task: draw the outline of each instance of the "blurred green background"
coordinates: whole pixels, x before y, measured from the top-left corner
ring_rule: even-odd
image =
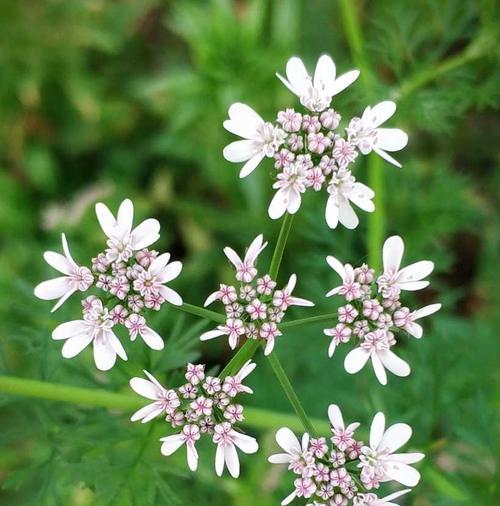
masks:
[[[391,376],[388,387],[379,386],[370,368],[353,377],[343,371],[344,349],[328,360],[324,324],[298,329],[279,339],[276,350],[310,416],[325,419],[328,404],[339,403],[348,419],[360,421],[366,431],[376,410],[386,411],[389,422],[407,421],[415,430],[409,447],[425,451],[421,483],[401,505],[500,505],[497,477],[498,395],[498,265],[499,121],[500,87],[498,2],[485,0],[341,1],[326,0],[186,1],[23,0],[0,2],[0,319],[0,369],[3,374],[117,392],[128,392],[128,378],[147,368],[172,385],[185,361],[201,360],[216,369],[232,357],[225,342],[200,343],[197,336],[211,324],[168,308],[158,314],[153,326],[168,340],[164,353],[148,352],[138,342],[127,348],[131,360],[106,374],[96,371],[89,350],[72,360],[62,360],[59,345],[49,334],[58,323],[78,317],[79,301],[76,297],[51,316],[50,304],[33,298],[33,285],[54,275],[41,256],[46,249],[60,250],[60,233],[65,230],[76,260],[85,265],[105,245],[92,208],[99,199],[116,209],[122,198],[133,198],[138,219],[153,216],[162,222],[162,237],[157,247],[183,260],[185,269],[174,285],[188,302],[199,305],[231,271],[220,250],[227,244],[241,250],[261,231],[271,243],[259,262],[267,266],[280,224],[267,219],[272,162],[264,163],[249,179],[238,180],[238,167],[223,160],[221,150],[232,138],[221,126],[232,101],[245,101],[271,121],[278,110],[297,102],[275,77],[291,55],[299,54],[311,68],[320,54],[331,53],[340,72],[359,66],[363,76],[334,102],[345,119],[361,113],[366,105],[388,98],[398,101],[398,112],[391,122],[409,132],[410,145],[396,157],[403,163],[402,171],[384,163],[379,205],[385,236],[397,232],[407,243],[406,262],[424,258],[436,261],[431,287],[412,298],[415,308],[432,301],[443,302],[443,310],[425,322],[425,338],[400,344],[400,354],[410,362],[414,373],[406,380]],[[165,422],[155,421],[154,429],[128,422],[129,413],[0,394],[0,504],[8,506],[167,505],[277,505],[292,488],[292,477],[265,462],[274,447],[272,426],[269,431],[246,429],[260,439],[262,449],[254,456],[242,456],[243,468],[239,481],[214,476],[212,443],[200,446],[200,470],[194,475],[187,469],[183,452],[168,460],[160,455],[156,434]],[[323,218],[325,195],[307,194],[295,222],[280,274],[282,284],[293,271],[300,277],[296,294],[317,301],[317,308],[291,313],[292,318],[335,311],[336,302],[323,296],[338,281],[323,259],[329,253],[357,265],[368,257],[367,237],[373,237],[375,221],[363,212],[357,231],[329,230]],[[281,414],[291,410],[266,361],[258,357],[259,366],[249,382],[256,392],[244,403]],[[357,162],[359,179],[370,182],[369,159]]]

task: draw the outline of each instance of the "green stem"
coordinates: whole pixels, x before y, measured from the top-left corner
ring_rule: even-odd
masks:
[[[368,216],[368,233],[367,244],[369,265],[378,271],[380,267],[380,259],[383,239],[385,232],[385,219],[383,195],[383,173],[382,160],[375,154],[371,154],[368,160],[368,185],[375,193],[374,203],[376,210]],[[362,33],[356,8],[356,3],[351,0],[340,0],[340,7],[343,19],[343,23],[347,39],[353,59],[361,72],[360,79],[363,85],[366,98],[371,102],[376,99],[375,92],[376,80],[365,53]]]
[[[269,270],[269,275],[275,282],[277,277],[281,263],[285,247],[293,221],[293,215],[286,213],[283,221],[281,227],[278,238],[272,258]]]
[[[259,341],[255,339],[247,339],[245,343],[241,347],[224,368],[218,376],[222,379],[236,373],[243,365],[246,362],[252,358],[256,352],[259,346]]]
[[[337,313],[332,313],[330,314],[318,315],[316,316],[300,319],[295,320],[279,324],[280,330],[287,329],[293,327],[323,322],[332,320],[337,318]]]
[[[171,305],[172,308],[182,311],[213,321],[217,323],[225,323],[226,319],[225,316],[219,313],[209,310],[187,303],[184,303],[180,306]]]
[[[110,392],[100,389],[76,387],[67,385],[44,382],[16,377],[0,376],[0,393],[42,399],[117,410],[132,411],[144,406],[148,401],[137,395]],[[300,431],[302,427],[301,421],[295,416],[257,408],[245,408],[245,419],[243,424],[253,428],[267,430],[284,426],[296,431]],[[322,433],[327,433],[329,429],[328,424],[321,420],[314,420],[315,425],[321,428]]]
[[[270,364],[283,389],[295,411],[298,417],[301,421],[305,429],[311,436],[316,437],[316,431],[311,422],[308,418],[302,405],[298,397],[295,392],[293,387],[280,362],[275,353],[271,353],[268,358]]]

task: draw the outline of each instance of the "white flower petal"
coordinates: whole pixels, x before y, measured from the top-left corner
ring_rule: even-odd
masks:
[[[169,436],[159,439],[163,443],[161,447],[161,453],[166,456],[170,456],[172,454],[182,446],[183,442],[181,434],[177,434]]]
[[[59,298],[65,294],[70,290],[70,280],[65,276],[64,276],[42,282],[35,287],[34,292],[35,296],[43,300],[53,300]]]
[[[396,110],[396,104],[391,101],[383,101],[372,107],[369,114],[370,120],[370,127],[375,128],[379,126],[391,117],[392,117]]]
[[[191,471],[195,471],[197,469],[198,463],[198,453],[193,443],[187,443],[186,446],[188,467],[189,467]]]
[[[235,163],[243,162],[249,160],[262,151],[262,150],[258,142],[251,140],[247,140],[243,140],[235,141],[224,147],[223,152],[223,156],[227,161]]]
[[[240,450],[247,454],[252,454],[257,452],[259,447],[256,439],[252,437],[245,434],[240,433],[232,429],[231,434],[233,438],[234,443]]]
[[[353,70],[345,73],[340,76],[329,86],[328,91],[332,96],[336,95],[345,89],[349,86],[355,81],[356,81],[360,74],[360,70]]]
[[[413,322],[410,323],[404,326],[404,328],[409,334],[418,339],[420,339],[423,335],[423,329],[421,325],[417,323]]]
[[[334,95],[330,91],[331,88],[336,76],[336,70],[335,63],[329,55],[322,55],[318,60],[316,66],[313,81],[314,88],[319,89],[324,88],[329,95]]]
[[[101,339],[94,339],[93,343],[94,359],[96,366],[99,370],[106,371],[112,368],[116,361],[116,353],[112,346],[108,342]]]
[[[290,300],[290,305],[300,306],[305,307],[311,307],[315,306],[314,302],[313,302],[309,300],[297,297],[291,297]]]
[[[283,427],[278,430],[275,437],[278,444],[285,452],[290,453],[296,453],[301,451],[301,446],[298,439],[292,431],[288,427]]]
[[[288,454],[284,453],[280,453],[278,454],[274,454],[268,457],[268,461],[271,463],[276,464],[282,464],[289,463],[291,460],[291,456]]]
[[[420,319],[420,318],[428,316],[435,313],[441,309],[442,305],[438,303],[439,304],[434,304],[428,305],[413,312],[412,314],[412,318],[413,320]]]
[[[84,334],[77,336],[71,337],[65,341],[62,350],[62,356],[65,358],[72,358],[77,355],[87,347],[92,341],[92,335]]]
[[[100,225],[103,231],[108,238],[115,238],[117,231],[117,223],[113,215],[107,206],[101,203],[97,203],[95,207],[96,215]]]
[[[290,86],[287,85],[292,92],[299,96],[303,94],[306,88],[308,81],[310,78],[304,64],[300,58],[296,57],[293,57],[288,60],[286,67],[286,73],[288,81]],[[282,79],[283,83],[285,81]]]
[[[330,196],[327,201],[325,212],[325,217],[328,227],[334,230],[337,226],[339,221],[339,205],[338,198],[334,197],[335,196]]]
[[[343,197],[339,197],[339,220],[342,225],[351,230],[355,228],[359,225],[359,220],[355,212],[347,199]]]
[[[358,372],[364,367],[370,356],[370,353],[364,349],[360,347],[350,351],[345,358],[344,363],[344,367],[346,371],[351,374],[354,374]]]
[[[372,212],[375,210],[375,206],[372,200],[370,200],[374,198],[374,192],[368,187],[362,183],[356,182],[354,185],[353,191],[349,194],[349,200],[363,210],[367,212]]]
[[[230,124],[231,129],[227,128],[225,123],[224,127],[232,133],[248,139],[256,138],[258,135],[259,127],[265,122],[252,108],[245,104],[241,103],[233,103],[229,108],[228,113],[231,125]]]
[[[88,332],[89,326],[87,322],[83,320],[75,320],[60,324],[53,330],[52,334],[52,338],[56,340],[67,339]]]
[[[399,168],[403,167],[402,166],[400,162],[399,162],[383,150],[375,146],[373,149],[374,152],[390,163],[394,165]]]
[[[390,350],[384,350],[378,352],[378,356],[385,368],[386,368],[394,374],[401,377],[407,377],[411,372],[410,366],[402,359],[395,354]]]
[[[178,277],[182,270],[182,263],[179,261],[174,261],[168,265],[162,270],[158,276],[158,282],[163,283],[167,283]]]
[[[335,340],[332,340],[328,348],[328,355],[330,358],[333,357],[334,354],[336,349],[336,344]]]
[[[222,250],[228,259],[237,270],[241,267],[242,267],[243,263],[241,259],[237,253],[230,247],[226,247]]]
[[[278,219],[282,217],[285,212],[286,212],[289,200],[289,193],[287,188],[280,188],[275,194],[269,206],[268,210],[268,214],[271,219]]]
[[[392,271],[393,272],[397,272],[399,269],[404,251],[404,244],[402,238],[398,236],[391,236],[384,242],[383,249],[383,260],[384,272]]]
[[[201,341],[209,340],[215,338],[225,335],[227,335],[225,332],[217,329],[213,329],[215,330],[208,331],[201,335],[200,338]]]
[[[232,444],[230,444],[225,447],[224,452],[225,462],[230,474],[234,478],[238,478],[240,471],[240,467],[239,460],[235,446]]]
[[[152,413],[156,413],[158,410],[157,404],[153,403],[142,408],[137,411],[132,415],[131,420],[133,422],[138,421],[150,416]],[[162,411],[160,408],[160,412]]]
[[[224,467],[225,458],[224,451],[224,447],[221,445],[217,445],[215,459],[215,469],[217,476],[222,476]]]
[[[423,260],[409,265],[403,268],[399,273],[398,277],[398,281],[401,285],[403,283],[410,282],[419,281],[431,274],[434,268],[434,263],[430,261]]]
[[[379,381],[382,385],[386,385],[387,383],[387,375],[384,367],[379,357],[377,352],[373,352],[371,356],[372,365],[376,376]]]
[[[74,269],[75,265],[70,262],[66,257],[58,253],[50,251],[46,251],[43,256],[45,260],[49,265],[63,274],[68,275],[72,273]]]
[[[406,282],[399,284],[400,289],[410,291],[417,291],[425,288],[430,285],[429,281],[416,281],[414,282]]]
[[[295,498],[297,494],[297,493],[295,490],[290,494],[280,503],[282,505],[280,506],[285,506],[292,502]]]
[[[116,220],[119,228],[128,234],[131,232],[133,220],[134,210],[132,201],[129,199],[125,199],[121,204],[118,211]]]
[[[391,152],[401,150],[407,145],[408,141],[408,136],[403,130],[395,128],[381,128],[377,130],[377,142],[376,146],[381,149],[387,151]]]
[[[51,312],[55,312],[72,294],[76,292],[76,286],[65,293],[57,302],[51,310]]]
[[[146,398],[153,400],[157,400],[158,398],[159,390],[157,386],[150,381],[137,377],[133,377],[129,383],[131,388],[138,394]]]
[[[422,453],[414,452],[416,453],[411,453],[393,454],[389,457],[391,461],[396,461],[407,464],[412,464],[420,461],[426,456]]]
[[[214,292],[208,296],[204,303],[204,307],[206,307],[214,302],[214,301],[219,300],[220,294],[219,296],[219,291],[216,291]]]
[[[239,176],[241,178],[243,178],[247,176],[254,171],[256,167],[257,167],[264,157],[264,153],[260,152],[255,155],[249,160],[245,164],[240,171]]]
[[[369,439],[370,447],[375,450],[379,447],[379,444],[384,434],[385,426],[385,417],[382,412],[378,412],[374,417],[371,426]]]
[[[327,255],[326,260],[328,264],[341,278],[343,280],[345,276],[345,271],[344,264],[343,264],[336,258],[332,256],[328,256]]]
[[[245,262],[253,265],[256,260],[258,256],[268,244],[267,242],[263,243],[263,236],[264,235],[260,234],[253,240],[248,249],[245,255]]]
[[[384,503],[388,501],[392,501],[392,500],[400,497],[412,491],[410,490],[412,489],[403,489],[405,490],[398,491],[391,494],[381,499]]]
[[[397,423],[392,425],[385,431],[379,444],[378,449],[391,453],[397,450],[401,447],[406,444],[411,437],[412,433],[412,429],[408,424],[402,423]]]
[[[171,256],[170,253],[167,252],[157,256],[151,263],[151,264],[148,269],[150,273],[154,275],[158,275],[167,265],[169,261]]]
[[[144,330],[140,334],[145,343],[153,350],[162,350],[164,347],[164,342],[160,335],[152,329],[148,327]]]
[[[139,250],[148,247],[159,239],[160,224],[158,220],[151,218],[145,220],[141,223],[133,230],[131,235],[132,245],[135,250]]]
[[[335,404],[331,404],[328,409],[328,415],[331,425],[336,429],[342,429],[342,431],[345,427],[343,417],[339,407]]]
[[[171,304],[178,306],[182,306],[183,302],[183,301],[181,297],[177,292],[170,288],[162,285],[159,289],[160,293],[165,300]]]
[[[417,470],[410,466],[402,463],[391,463],[386,466],[386,473],[388,477],[404,485],[404,486],[413,487],[417,485],[420,480],[420,474]]]

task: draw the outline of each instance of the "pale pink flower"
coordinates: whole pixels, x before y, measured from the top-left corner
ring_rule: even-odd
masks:
[[[309,151],[319,154],[323,154],[326,149],[331,145],[331,140],[322,133],[320,132],[318,133],[309,133],[307,137],[307,143]]]
[[[204,341],[225,335],[228,336],[229,344],[231,349],[235,349],[238,343],[239,336],[244,335],[245,333],[245,326],[242,320],[233,318],[227,318],[225,325],[219,325],[216,329],[206,332],[200,336],[200,340]]]
[[[262,320],[266,318],[267,314],[267,306],[258,299],[256,299],[246,306],[246,311],[249,315],[252,321],[257,319]]]
[[[320,120],[323,127],[327,129],[334,130],[338,127],[341,117],[337,112],[332,109],[327,110],[322,112],[320,116]]]
[[[424,317],[433,314],[441,309],[441,304],[432,304],[412,312],[407,308],[401,308],[394,313],[394,323],[397,327],[401,327],[411,335],[419,339],[423,334],[423,327],[414,321]]]
[[[198,453],[195,447],[195,443],[200,437],[200,430],[198,426],[193,424],[183,425],[181,433],[161,438],[162,444],[161,449],[161,453],[166,456],[170,456],[172,454],[184,444],[186,445],[188,465],[191,471],[195,471],[197,469],[198,461]]]
[[[84,320],[76,320],[63,323],[56,327],[52,334],[52,338],[56,340],[66,340],[62,349],[62,354],[64,358],[71,358],[77,355],[91,343],[93,344],[94,360],[97,368],[103,371],[111,369],[115,363],[117,354],[123,360],[127,360],[127,355],[122,345],[112,329],[114,324],[107,310],[101,304],[99,308],[86,313]]]
[[[275,322],[264,322],[260,329],[259,335],[262,339],[266,340],[266,345],[264,351],[264,355],[266,356],[270,354],[274,348],[275,342],[275,338],[282,335],[277,326]]]
[[[230,397],[235,397],[239,393],[243,393],[241,392],[252,394],[254,391],[247,386],[243,385],[242,381],[256,368],[256,364],[249,359],[241,368],[237,374],[233,376],[227,376],[224,380],[222,388],[223,392]]]
[[[321,124],[319,118],[316,116],[307,115],[303,115],[302,124],[302,128],[305,132],[310,133],[316,133],[320,131],[321,129]]]
[[[230,285],[220,284],[219,290],[214,292],[208,296],[203,306],[206,307],[215,301],[220,300],[225,306],[234,302],[238,299],[238,295],[235,287]]]
[[[224,417],[232,424],[243,421],[244,418],[243,413],[243,406],[239,404],[231,404],[227,406],[224,412]]]
[[[193,385],[197,385],[204,380],[205,376],[204,370],[206,365],[200,364],[196,364],[188,363],[186,369],[185,377],[187,381]]]
[[[282,149],[277,153],[276,153],[274,157],[275,159],[275,165],[274,165],[276,169],[281,169],[288,164],[294,161],[295,157],[294,153],[286,149]]]
[[[94,278],[90,270],[86,267],[81,267],[77,265],[70,254],[65,235],[62,233],[62,244],[64,255],[50,251],[44,252],[44,259],[49,265],[64,275],[41,283],[34,288],[34,294],[39,298],[45,300],[50,300],[59,299],[55,306],[53,307],[52,312],[58,309],[71,295],[77,291],[85,292],[93,283]]]
[[[267,274],[261,278],[257,279],[257,292],[262,295],[270,295],[276,286],[276,282],[272,280],[270,276]]]
[[[120,304],[118,304],[110,310],[109,314],[114,324],[119,324],[123,325],[125,322],[128,315],[128,312],[126,308],[125,308]]]
[[[335,160],[340,168],[343,169],[355,160],[358,154],[354,146],[343,138],[341,138],[336,140],[332,153]]]
[[[258,448],[257,441],[252,437],[238,432],[232,428],[231,424],[227,422],[223,422],[214,427],[213,442],[217,444],[215,463],[216,475],[221,476],[225,465],[233,478],[239,477],[240,467],[236,447],[245,453],[250,454],[257,452]]]
[[[282,172],[277,175],[277,180],[272,187],[278,190],[275,194],[268,208],[268,214],[271,219],[279,219],[286,211],[290,214],[295,214],[300,207],[301,201],[301,193],[305,193],[307,182],[307,174],[306,170],[302,164],[296,161],[289,164],[284,167]]]
[[[357,146],[360,151],[365,155],[369,153],[373,150],[381,157],[398,167],[402,167],[400,163],[385,152],[390,152],[402,150],[408,142],[408,137],[404,131],[394,128],[379,128],[379,126],[392,116],[396,110],[396,104],[391,101],[383,101],[373,107],[368,106],[365,110],[361,118],[353,118],[349,124],[347,130],[349,142]]]
[[[183,304],[182,299],[179,294],[169,287],[164,285],[178,277],[182,269],[182,262],[176,261],[169,263],[170,257],[170,253],[164,253],[155,258],[151,263],[148,269],[141,273],[134,282],[134,289],[140,293],[144,297],[158,294],[171,304],[179,306]]]
[[[190,408],[199,416],[210,416],[212,413],[213,400],[207,398],[203,396],[200,396],[190,403]]]
[[[123,275],[115,277],[110,281],[109,289],[110,293],[114,295],[121,300],[124,300],[127,296],[130,289],[130,285],[127,277]]]
[[[303,497],[307,499],[313,495],[317,488],[316,484],[314,482],[311,478],[306,477],[302,477],[295,480],[294,482],[295,490],[281,502],[281,506],[285,506],[291,502],[297,497]]]
[[[156,241],[159,237],[160,223],[155,219],[148,219],[144,221],[132,230],[134,210],[132,200],[126,199],[120,205],[116,219],[110,211],[107,206],[101,203],[96,204],[96,215],[103,231],[108,238],[108,243],[107,258],[111,261],[126,261],[130,259],[135,251],[141,250],[147,247]]]
[[[253,280],[257,273],[255,266],[258,256],[269,243],[264,242],[262,233],[253,240],[248,249],[243,260],[241,259],[233,249],[229,247],[225,247],[223,251],[227,257],[236,269],[236,280],[249,283]]]
[[[217,377],[207,376],[202,386],[203,386],[204,390],[210,395],[212,395],[216,393],[217,392],[221,391],[222,387],[221,380]]]
[[[294,305],[299,306],[311,307],[315,305],[313,302],[308,300],[293,296],[292,297],[292,293],[296,285],[297,278],[295,274],[292,274],[289,279],[288,283],[282,290],[278,290],[274,292],[273,298],[272,302],[274,306],[279,308],[284,311],[290,306]]]
[[[378,329],[365,335],[363,341],[360,346],[349,352],[345,359],[344,364],[345,369],[348,373],[353,374],[359,372],[370,358],[372,363],[373,368],[379,382],[383,385],[387,385],[387,377],[385,369],[387,369],[397,376],[405,377],[409,375],[411,370],[409,365],[390,350],[391,345],[390,336],[386,330]]]
[[[246,162],[240,172],[240,177],[243,178],[252,173],[264,157],[273,157],[285,140],[286,134],[283,130],[262,119],[255,111],[246,104],[239,103],[235,103],[230,106],[228,111],[229,119],[223,122],[224,128],[230,132],[243,138],[243,140],[233,142],[226,146],[223,151],[223,155],[226,160],[236,163],[242,162]]]
[[[138,263],[145,269],[149,268],[153,260],[158,256],[158,252],[154,250],[149,250],[147,248],[137,252],[135,257]]]
[[[351,301],[360,298],[362,294],[360,284],[355,279],[353,267],[349,264],[342,264],[339,260],[332,256],[328,256],[326,259],[329,266],[342,278],[342,284],[329,291],[326,295],[328,297],[339,294],[343,296],[347,301]]]
[[[333,403],[328,409],[328,414],[332,429],[332,433],[333,435],[331,439],[333,443],[339,450],[344,451],[353,444],[355,443],[353,436],[355,430],[361,425],[357,422],[351,423],[346,427],[344,423],[343,417],[339,407]]]
[[[279,111],[277,117],[277,121],[282,125],[283,129],[287,132],[296,132],[300,130],[302,121],[302,115],[294,110],[293,108],[288,108],[284,111]]]
[[[400,290],[407,290],[412,291],[419,290],[428,286],[430,282],[422,280],[426,277],[433,271],[434,265],[432,261],[419,261],[401,269],[400,266],[404,251],[404,243],[401,237],[397,236],[391,236],[385,242],[383,248],[383,259],[384,273],[376,280],[380,291],[386,298],[395,293],[399,293]]]
[[[371,299],[363,301],[363,316],[371,320],[376,321],[383,312],[383,307],[377,299]]]
[[[406,489],[404,490],[398,491],[391,494],[382,498],[378,498],[375,494],[371,493],[365,494],[357,494],[353,499],[353,506],[398,506],[396,503],[392,502],[395,499],[410,492],[412,489]]]
[[[336,78],[336,68],[334,63],[330,56],[326,55],[322,55],[318,60],[313,78],[309,75],[301,59],[297,57],[293,57],[287,62],[286,69],[287,80],[277,74],[278,77],[289,90],[299,97],[301,104],[312,111],[319,112],[328,108],[331,102],[333,96],[339,93],[356,80],[359,75],[359,70],[354,70],[346,73]]]
[[[139,312],[143,309],[145,304],[143,299],[138,295],[132,295],[127,298],[129,308],[133,311],[137,313]]]
[[[130,338],[133,342],[139,334],[144,341],[152,350],[161,350],[164,346],[164,342],[159,334],[147,326],[145,318],[143,316],[136,313],[131,313],[125,321],[125,327],[128,329]]]
[[[323,458],[328,450],[328,446],[326,442],[326,438],[322,437],[317,438],[310,438],[309,449],[313,454],[317,458]]]
[[[393,453],[410,440],[412,432],[410,425],[402,423],[396,423],[385,430],[385,417],[383,413],[379,412],[375,416],[372,423],[370,433],[370,445],[363,448],[359,466],[362,468],[362,478],[374,474],[382,482],[394,480],[406,486],[411,487],[417,485],[420,479],[420,473],[415,469],[409,465],[418,462],[424,458],[424,454],[420,453]]]
[[[320,191],[325,180],[325,176],[323,172],[320,167],[315,167],[315,168],[308,170],[306,174],[307,180],[307,185],[312,188],[316,191]]]
[[[352,332],[351,328],[343,323],[338,323],[334,328],[324,329],[324,334],[333,338],[328,349],[328,353],[329,357],[332,357],[334,353],[337,346],[343,343],[347,343],[350,339]]]
[[[353,229],[358,226],[359,220],[351,205],[351,202],[366,212],[373,212],[375,208],[373,200],[375,194],[371,189],[362,183],[356,181],[349,170],[340,170],[336,174],[334,173],[327,189],[329,195],[325,212],[325,216],[328,226],[333,229],[336,228],[339,222],[348,229]]]
[[[358,312],[351,304],[347,304],[347,305],[339,307],[338,310],[338,318],[339,322],[344,323],[351,323],[355,320],[359,313]]]
[[[154,402],[140,409],[131,416],[131,421],[139,421],[146,423],[161,414],[173,414],[180,405],[180,401],[175,391],[171,389],[167,389],[161,385],[155,377],[145,370],[144,373],[148,377],[148,381],[140,377],[135,377],[130,380],[130,386],[136,393]]]

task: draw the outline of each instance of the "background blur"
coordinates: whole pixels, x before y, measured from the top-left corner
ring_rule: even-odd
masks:
[[[343,371],[343,350],[328,360],[324,324],[295,330],[279,340],[276,349],[309,415],[326,420],[327,404],[338,402],[348,419],[360,421],[366,430],[375,411],[384,410],[390,422],[405,421],[415,427],[410,447],[425,451],[421,483],[401,505],[500,505],[495,477],[498,398],[496,369],[498,361],[498,234],[500,65],[498,55],[498,3],[493,0],[380,0],[355,2],[354,17],[348,16],[344,3],[330,0],[182,1],[26,0],[0,3],[0,367],[2,374],[128,393],[128,379],[146,367],[167,382],[187,360],[201,360],[213,367],[226,364],[231,355],[225,342],[199,343],[198,336],[210,324],[168,308],[163,310],[153,325],[168,341],[163,355],[135,346],[130,360],[106,375],[96,370],[89,350],[72,360],[64,360],[50,334],[58,323],[78,317],[79,303],[77,296],[52,316],[50,303],[34,299],[33,285],[54,275],[42,259],[43,250],[60,248],[60,233],[65,230],[76,260],[85,265],[105,244],[92,207],[100,199],[115,210],[122,199],[132,197],[138,219],[153,216],[161,220],[163,236],[157,246],[183,260],[186,269],[174,285],[187,301],[199,305],[231,272],[221,250],[227,244],[241,251],[260,231],[272,242],[259,262],[266,267],[280,224],[267,219],[272,162],[266,161],[248,180],[238,180],[239,167],[225,162],[220,151],[232,138],[221,126],[231,101],[244,101],[272,121],[277,110],[298,103],[274,76],[294,53],[303,57],[311,69],[320,53],[332,54],[341,73],[358,65],[363,76],[334,102],[345,119],[361,113],[366,105],[388,98],[398,101],[398,112],[390,123],[409,132],[410,145],[396,157],[404,164],[402,171],[383,163],[383,196],[384,236],[400,233],[407,243],[406,263],[425,258],[437,263],[431,286],[411,302],[416,307],[435,300],[443,303],[443,310],[425,322],[425,338],[401,344],[399,353],[412,364],[413,374],[405,380],[391,376],[388,387],[379,386],[370,368],[353,377]],[[127,413],[0,394],[0,504],[9,506],[166,505],[277,505],[293,486],[291,478],[265,460],[274,448],[273,432],[255,431],[262,448],[253,458],[244,456],[242,478],[215,479],[212,443],[201,449],[199,473],[188,472],[183,451],[169,460],[160,456],[158,440],[143,426],[130,424]],[[317,308],[289,315],[295,317],[332,312],[336,303],[322,295],[338,281],[323,259],[328,253],[355,264],[366,260],[370,218],[360,212],[361,226],[354,232],[328,229],[323,219],[325,195],[307,195],[296,219],[279,278],[282,284],[291,272],[299,273],[298,295],[318,301]],[[260,365],[249,381],[256,393],[244,402],[275,412],[291,411],[267,363],[259,357]],[[366,160],[357,164],[361,180],[367,182]]]

